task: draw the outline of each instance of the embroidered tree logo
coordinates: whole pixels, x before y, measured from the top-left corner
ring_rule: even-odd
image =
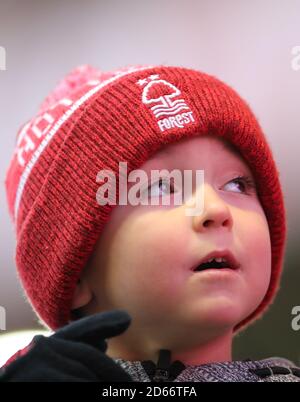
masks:
[[[156,118],[158,118],[164,115],[167,116],[176,114],[180,111],[185,109],[189,110],[189,108],[183,99],[173,99],[181,95],[181,91],[176,87],[172,84],[164,80],[160,79],[149,82],[145,87],[143,91],[142,100],[144,104],[151,104],[155,103],[156,105],[152,106],[151,108]]]
[[[142,102],[149,107],[156,119],[159,128],[162,132],[169,129],[176,128],[183,128],[187,125],[195,122],[193,112],[187,104],[180,89],[173,84],[165,80],[160,78],[159,74],[153,74],[147,77],[141,78],[137,81],[137,85],[143,87],[142,96]]]

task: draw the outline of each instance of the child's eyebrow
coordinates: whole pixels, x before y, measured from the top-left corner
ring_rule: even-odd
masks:
[[[228,151],[234,155],[241,157],[241,155],[239,151],[230,143],[229,142],[221,141],[222,149],[224,149]],[[164,146],[160,151],[161,155],[170,155],[171,151],[167,146]]]
[[[249,170],[250,175],[253,177],[253,181],[254,179],[254,177],[252,172],[248,165],[245,161],[243,157],[237,148],[232,144],[228,142],[222,142],[222,148],[225,149],[234,155],[238,157],[243,160],[243,161],[246,165]]]
[[[230,152],[235,155],[240,156],[241,156],[238,150],[231,144],[227,142],[222,142],[222,148]]]
[[[161,153],[169,155],[171,150],[170,150],[168,146],[164,146],[160,151]]]

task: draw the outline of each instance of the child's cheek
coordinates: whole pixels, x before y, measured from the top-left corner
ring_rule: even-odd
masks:
[[[240,246],[241,244],[243,272],[248,289],[252,299],[251,302],[254,306],[258,305],[263,298],[268,288],[271,275],[271,243],[268,225],[264,213],[254,213],[242,222],[245,224],[239,226],[238,232],[237,233]]]
[[[186,268],[185,266],[186,258],[186,241],[184,231],[178,227],[167,224],[163,219],[156,220],[152,218],[151,222],[139,223],[136,227],[131,225],[127,231],[124,226],[124,234],[126,230],[126,236],[118,252],[119,259],[122,260],[122,264],[118,265],[118,269],[112,279],[112,283],[117,283],[116,289],[123,289],[121,293],[126,294],[127,301],[134,305],[146,304],[149,308],[151,303],[155,305],[157,310],[157,302],[163,299],[165,304],[168,297],[171,303],[172,297],[177,293],[179,284],[184,280]]]
[[[267,268],[271,268],[270,264],[271,262],[271,243],[269,229],[267,221],[265,215],[262,213],[256,213],[250,216],[245,225],[246,229],[244,231],[244,244],[248,250],[248,254],[252,257],[250,261],[252,260],[261,266]]]

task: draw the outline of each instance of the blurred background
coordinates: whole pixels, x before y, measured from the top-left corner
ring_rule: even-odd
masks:
[[[300,191],[297,187],[300,170],[300,55],[300,9],[300,0],[173,0],[106,0],[64,1],[0,0],[0,46],[6,52],[5,69],[0,67],[0,172],[1,176],[0,197],[1,235],[0,248],[0,304],[5,310],[5,329],[0,328],[0,365],[15,350],[27,343],[32,333],[44,331],[25,297],[17,276],[14,259],[15,245],[14,230],[9,218],[4,187],[4,178],[14,147],[15,136],[19,127],[36,113],[42,100],[63,76],[76,66],[82,64],[90,64],[103,70],[116,69],[129,64],[165,64],[195,68],[216,76],[235,88],[247,101],[255,112],[271,146],[278,165],[285,197],[288,217],[288,239],[282,285],[275,303],[262,319],[234,339],[234,358],[262,358],[272,356],[287,357],[300,366],[300,330],[292,330],[292,308],[300,305],[300,269],[298,265],[300,254],[299,240],[300,232]],[[27,329],[26,333],[17,332],[12,339],[11,332]]]

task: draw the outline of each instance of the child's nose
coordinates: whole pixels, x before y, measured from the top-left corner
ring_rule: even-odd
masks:
[[[196,191],[195,197],[201,196],[203,197],[202,212],[192,215],[193,222],[193,226],[194,230],[199,231],[205,231],[209,230],[213,228],[217,228],[221,227],[226,229],[231,230],[233,223],[233,219],[230,207],[217,193],[209,184],[205,184],[202,191]]]

